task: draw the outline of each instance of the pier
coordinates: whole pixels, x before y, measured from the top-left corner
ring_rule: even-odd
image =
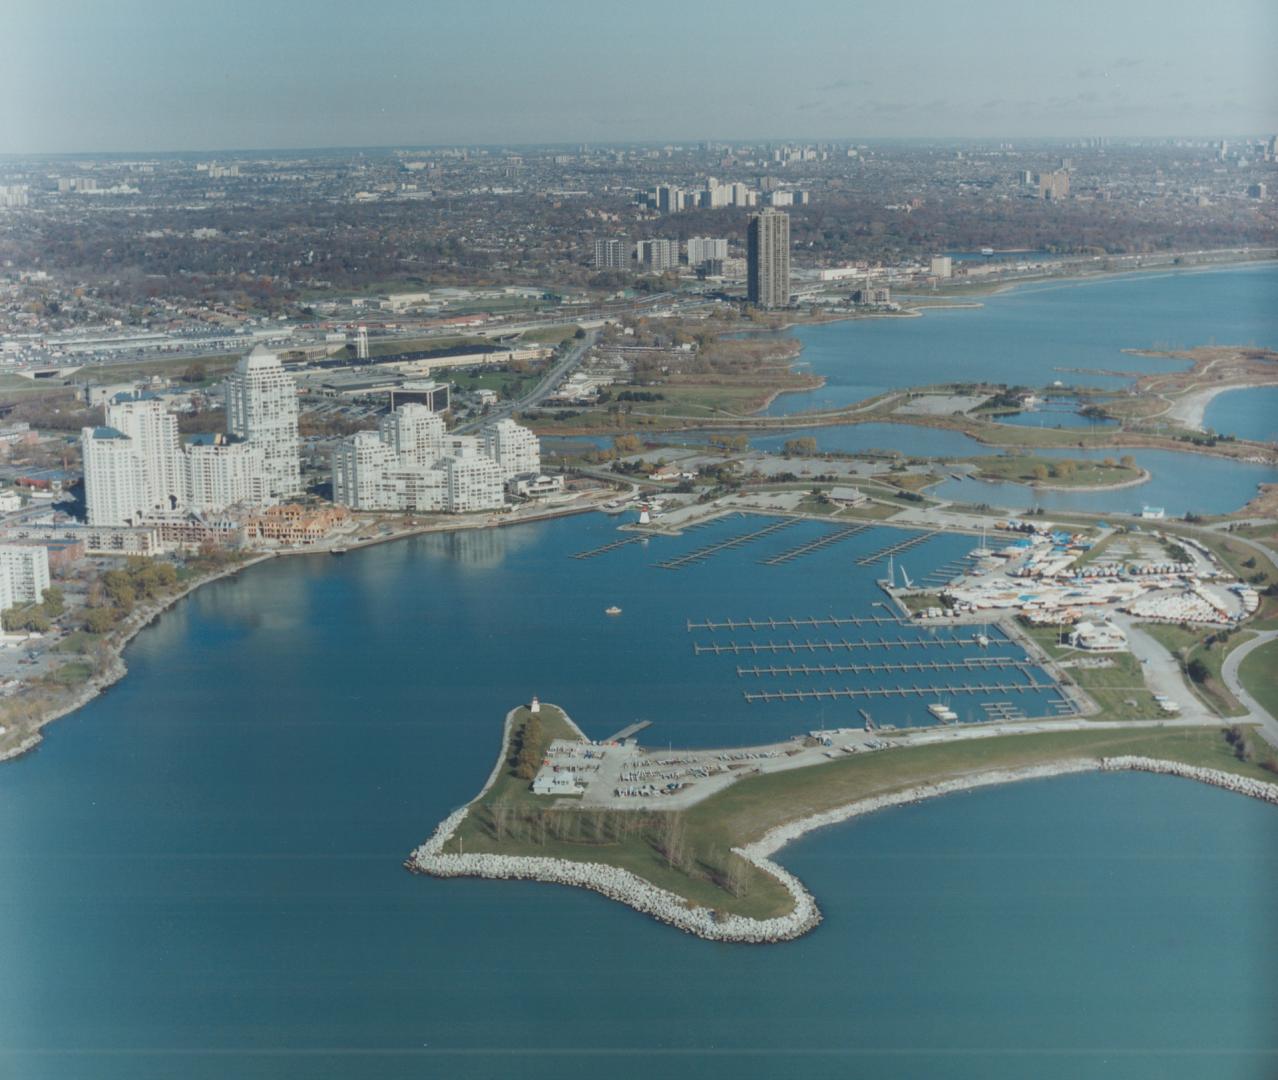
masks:
[[[942,660],[892,663],[812,665],[776,665],[745,667],[737,666],[737,677],[763,677],[827,675],[836,674],[878,674],[935,671],[982,671],[1006,669],[1019,670],[1028,676],[1030,669],[1038,666],[1033,661],[994,657],[974,657],[955,661]]]
[[[864,640],[850,641],[845,639],[840,641],[799,641],[742,643],[738,642],[704,644],[694,643],[694,654],[789,653],[866,649],[917,648],[940,647],[979,648],[978,643],[970,639],[956,638],[931,638],[933,639]]]
[[[708,620],[698,623],[687,621],[687,631],[748,630],[754,631],[767,629],[772,630],[788,628],[797,629],[801,627],[817,628],[823,626],[901,625],[910,621],[896,616],[849,616],[843,617],[830,616],[824,617],[751,619],[743,620],[726,619],[721,621]]]
[[[861,557],[856,560],[856,566],[866,566],[911,549],[941,534],[945,530],[935,529],[925,533],[920,533],[884,548]]]
[[[757,541],[798,524],[800,519],[794,518],[787,518],[773,521],[765,527],[699,548],[686,554],[657,564],[660,568],[673,570],[682,568],[707,559],[720,552],[734,549]]]
[[[608,738],[605,742],[621,742],[635,735],[639,732],[652,725],[652,721],[648,720],[639,720],[627,726]]]
[[[826,534],[816,539],[763,560],[760,564],[769,566],[783,564],[816,552],[857,535],[873,526],[867,524],[861,524],[854,526],[848,526]]]
[[[1002,683],[930,686],[909,686],[874,688],[838,688],[784,691],[743,691],[743,697],[748,703],[846,699],[878,697],[886,698],[911,696],[940,698],[948,695],[1042,691],[1056,690],[1055,683]],[[1011,703],[999,703],[1011,711]]]
[[[633,534],[592,549],[574,553],[571,558],[580,560],[593,558],[607,553],[633,543],[639,542],[647,538],[647,534]]]

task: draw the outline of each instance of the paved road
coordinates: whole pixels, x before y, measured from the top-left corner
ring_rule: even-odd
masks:
[[[1278,719],[1270,713],[1245,689],[1239,678],[1239,668],[1244,658],[1257,648],[1278,638],[1278,631],[1258,631],[1256,637],[1231,651],[1222,665],[1222,677],[1229,689],[1239,701],[1249,709],[1251,719],[1259,724],[1258,731],[1272,745],[1278,749]]]
[[[458,426],[453,434],[466,434],[485,425],[510,416],[515,412],[536,406],[546,399],[559,382],[571,372],[581,361],[588,349],[594,345],[598,337],[598,330],[587,331],[586,336],[575,344],[546,374],[533,390],[523,398],[498,407],[482,417]]]

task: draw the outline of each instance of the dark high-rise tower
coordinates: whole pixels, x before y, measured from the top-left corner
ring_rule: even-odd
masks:
[[[750,218],[748,229],[748,299],[761,308],[769,309],[789,306],[790,300],[789,215],[772,208],[766,208]]]

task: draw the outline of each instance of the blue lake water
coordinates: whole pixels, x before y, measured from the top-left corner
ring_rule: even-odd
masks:
[[[1183,363],[1123,353],[1124,349],[1183,348],[1212,344],[1278,346],[1278,329],[1272,314],[1278,289],[1278,265],[1269,264],[1232,269],[1135,276],[1023,286],[980,299],[981,307],[932,310],[922,317],[855,320],[800,327],[788,332],[804,343],[800,361],[807,369],[826,377],[826,386],[810,392],[780,395],[767,412],[776,415],[840,408],[896,387],[973,380],[1040,386],[1059,380],[1066,385],[1117,387],[1129,382],[1124,377],[1066,370],[1155,372],[1181,369]]]
[[[1222,434],[1230,434],[1236,437],[1266,442],[1278,442],[1278,385],[1227,392],[1215,397],[1204,412],[1204,427]]]
[[[1169,515],[1229,513],[1242,507],[1256,494],[1259,483],[1278,483],[1278,468],[1262,464],[1242,462],[1200,454],[1171,451],[1123,448],[1116,450],[1085,450],[1079,449],[1040,451],[1040,456],[1101,459],[1130,456],[1152,475],[1148,483],[1109,491],[1037,491],[1023,484],[981,481],[976,479],[948,480],[929,489],[928,494],[944,499],[1018,509],[1036,506],[1061,510],[1094,510],[1119,514],[1139,513],[1143,505],[1163,506]]]
[[[1032,427],[1097,429],[1116,426],[1117,421],[1110,419],[1097,419],[1082,415],[1079,410],[1083,403],[1077,397],[1050,397],[1036,408],[1017,413],[1002,415],[995,418],[998,423]]]
[[[689,632],[687,619],[874,612],[876,566],[854,567],[853,559],[905,534],[879,529],[781,567],[757,561],[820,533],[808,522],[678,572],[652,565],[764,523],[747,517],[579,561],[567,556],[616,538],[613,520],[592,516],[491,531],[428,537],[347,554],[276,561],[198,591],[134,640],[128,677],[88,707],[50,727],[38,752],[0,767],[0,1075],[24,1080],[190,1078],[733,1076],[1023,1078],[1256,1078],[1272,1074],[1276,976],[1267,951],[1278,872],[1278,814],[1271,807],[1180,780],[1138,775],[1085,775],[1012,786],[895,810],[809,836],[781,856],[817,893],[828,921],[803,941],[767,950],[699,943],[591,894],[546,885],[417,879],[399,865],[442,816],[472,796],[489,771],[505,710],[534,693],[563,704],[597,737],[647,715],[653,742],[733,744],[851,719],[852,705],[745,705],[735,659],[693,654],[692,643],[780,637],[770,632]],[[938,536],[903,556],[916,576],[967,551],[973,538]],[[921,723],[918,704],[871,705],[879,718]]]

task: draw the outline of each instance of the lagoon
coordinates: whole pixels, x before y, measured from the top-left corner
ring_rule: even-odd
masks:
[[[826,386],[809,392],[780,395],[767,412],[770,416],[838,409],[892,389],[946,382],[985,381],[1012,385],[1047,386],[1059,380],[1062,384],[1116,389],[1130,382],[1130,377],[1099,372],[1144,373],[1184,369],[1184,362],[1126,354],[1124,349],[1182,349],[1214,343],[1278,347],[1278,328],[1271,314],[1278,289],[1278,265],[1268,263],[1232,268],[1053,282],[1022,286],[981,298],[979,307],[930,310],[918,318],[899,317],[853,320],[797,327],[785,333],[802,341],[801,368],[826,377]]]
[[[1169,516],[1227,514],[1240,509],[1257,494],[1258,484],[1278,483],[1278,467],[1189,452],[1122,448],[1098,450],[1069,449],[1035,451],[1040,456],[1099,460],[1131,456],[1138,466],[1150,472],[1150,481],[1140,485],[1100,491],[1035,489],[1025,484],[984,481],[972,478],[946,481],[928,489],[928,494],[941,499],[1021,510],[1036,506],[1057,510],[1092,510],[1119,515],[1139,513],[1143,505],[1162,506]]]

